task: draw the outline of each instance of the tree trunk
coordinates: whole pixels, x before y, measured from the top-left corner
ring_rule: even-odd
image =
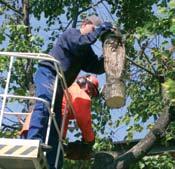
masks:
[[[26,81],[26,86],[29,91],[30,96],[34,96],[35,91],[34,93],[35,87],[34,89],[33,74],[33,65],[34,67],[33,59],[29,59],[27,60],[26,69],[26,76],[25,83]],[[28,34],[31,34],[30,23],[29,16],[30,12],[29,14],[30,7],[29,0],[23,0],[22,3],[23,18],[23,22],[26,27],[27,27],[26,30],[26,34],[25,38],[28,39]],[[32,112],[34,102],[35,102],[34,100],[30,100],[29,103],[28,108],[28,112]],[[25,52],[29,52],[31,51],[27,51]]]
[[[24,0],[22,1],[23,15],[23,21],[24,25],[26,25],[27,26],[26,33],[27,34],[31,33],[30,28],[29,13],[29,0]]]
[[[104,58],[104,64],[106,75],[106,85],[104,90],[104,94],[106,102],[107,105],[112,108],[119,108],[123,106],[125,102],[125,88],[123,78],[125,62],[125,48],[124,44],[121,39],[121,37],[118,37],[116,32],[105,35],[105,39],[103,48]]]

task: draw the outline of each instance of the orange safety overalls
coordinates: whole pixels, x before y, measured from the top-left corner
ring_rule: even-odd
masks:
[[[63,138],[65,138],[68,126],[69,120],[72,119],[76,119],[76,121],[82,133],[82,136],[85,142],[89,142],[94,141],[95,138],[94,133],[92,128],[92,124],[91,107],[91,99],[87,93],[82,89],[81,89],[77,83],[73,83],[68,89],[71,99],[71,103],[72,103],[74,109],[74,113],[70,111],[70,108],[67,108],[65,112],[65,108],[66,104],[65,96],[63,97],[62,106],[62,116],[63,116],[67,113],[65,121]]]
[[[65,121],[64,128],[63,138],[65,138],[67,133],[68,125],[70,119],[76,119],[76,121],[82,133],[82,137],[85,142],[89,142],[94,141],[95,137],[92,127],[91,105],[91,99],[87,93],[82,89],[81,89],[77,83],[73,83],[68,89],[69,95],[70,93],[71,105],[72,103],[74,110],[74,114],[67,105],[68,105],[66,102],[65,96],[63,97],[62,106],[62,118],[67,113]],[[21,131],[20,130],[20,135],[22,135],[26,134],[29,128],[30,119],[31,117],[31,112],[26,118]]]

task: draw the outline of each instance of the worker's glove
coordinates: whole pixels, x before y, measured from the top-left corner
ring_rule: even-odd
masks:
[[[111,22],[103,22],[101,25],[101,27],[107,31],[112,29],[113,28],[113,24],[112,26]]]
[[[100,36],[109,31],[111,31],[112,27],[113,27],[111,23],[109,22],[103,22],[100,26],[95,29],[96,32],[98,36]]]
[[[90,160],[92,152],[92,148],[93,144],[91,143],[89,144],[82,141],[74,141],[76,142],[72,142],[67,145],[64,145],[65,157],[72,160]]]

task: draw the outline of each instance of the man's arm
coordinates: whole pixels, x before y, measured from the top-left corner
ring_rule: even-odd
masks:
[[[82,66],[82,70],[89,73],[101,74],[105,72],[104,67],[104,58],[103,56],[99,57],[95,54],[91,47],[90,46],[86,52],[85,51],[84,64]]]
[[[64,32],[63,35],[64,39],[68,44],[69,48],[74,51],[74,49],[81,48],[81,47],[86,45],[90,45],[94,43],[95,43],[99,36],[99,34],[98,33],[94,31],[85,35],[82,35],[79,30],[73,28],[71,29],[70,29]]]
[[[70,30],[66,33],[67,39],[67,41],[70,42],[71,47],[73,44],[76,45],[80,46],[89,45],[93,44],[103,33],[111,30],[112,28],[112,24],[109,22],[105,22],[102,24],[97,28],[93,31],[85,35],[82,35],[79,30],[73,29],[68,29]]]

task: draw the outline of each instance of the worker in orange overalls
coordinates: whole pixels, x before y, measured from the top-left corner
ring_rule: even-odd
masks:
[[[71,97],[71,102],[73,106],[74,112],[71,111],[70,107],[68,108],[64,108],[66,107],[66,103],[65,96],[63,97],[62,108],[62,113],[63,119],[62,117],[63,120],[65,115],[65,121],[63,137],[64,138],[66,137],[67,127],[68,129],[68,124],[70,119],[76,119],[77,124],[80,129],[82,133],[82,141],[77,141],[68,144],[65,151],[67,155],[68,158],[76,160],[85,159],[83,160],[91,158],[90,157],[90,153],[92,152],[92,147],[94,143],[95,139],[95,136],[92,128],[91,107],[91,97],[95,97],[98,96],[98,81],[96,77],[96,76],[91,75],[87,75],[78,78],[75,83],[72,84],[68,89],[68,91]]]
[[[73,107],[73,113],[66,100],[65,94],[62,101],[62,114],[63,118],[61,119],[65,119],[64,123],[64,127],[63,138],[65,139],[68,127],[69,120],[72,119],[76,119],[77,124],[80,129],[82,133],[82,141],[77,141],[69,144],[65,146],[65,148],[66,156],[71,159],[77,160],[82,159],[89,159],[90,157],[90,153],[95,140],[95,136],[92,128],[91,107],[91,97],[95,97],[98,96],[98,86],[99,84],[97,79],[96,76],[92,75],[86,75],[77,78],[76,82],[75,82],[68,88],[68,92],[70,96],[70,100]],[[20,133],[21,136],[25,136],[28,130],[31,115],[27,116],[26,120]]]

